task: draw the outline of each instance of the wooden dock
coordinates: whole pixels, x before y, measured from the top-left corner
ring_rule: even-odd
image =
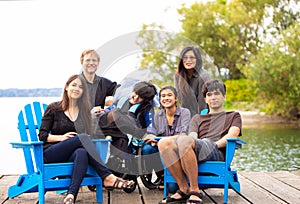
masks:
[[[300,204],[300,171],[286,172],[288,171],[280,171],[276,172],[238,172],[239,178],[241,185],[241,193],[239,194],[229,189],[229,198],[228,203],[241,204],[251,203],[258,204],[272,204],[283,203]],[[110,202],[108,202],[108,192],[104,189],[104,204],[150,204],[157,204],[163,197],[163,191],[157,190],[149,190],[143,186],[143,184],[139,181],[139,188],[137,187],[135,191],[131,193],[127,193],[121,190],[113,190],[110,194]],[[206,204],[219,203],[223,203],[223,189],[204,189],[205,196],[202,202]],[[0,200],[1,204],[7,197],[7,190],[9,186],[15,183],[18,177],[17,175],[2,175],[0,181]],[[37,193],[27,193],[6,201],[5,204],[29,204],[36,203],[37,199]],[[81,204],[90,204],[95,203],[95,193],[88,190],[87,186],[81,189],[76,203]],[[59,204],[63,203],[64,195],[59,195],[54,192],[47,192],[45,197],[46,203],[53,204],[59,203]]]

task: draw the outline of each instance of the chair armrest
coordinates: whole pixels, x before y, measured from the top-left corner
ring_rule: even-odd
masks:
[[[226,152],[225,159],[226,165],[229,169],[230,167],[230,165],[233,159],[235,152],[235,150],[241,148],[243,144],[245,144],[247,143],[242,140],[238,138],[228,138],[226,144]]]
[[[22,148],[24,154],[25,162],[27,170],[28,173],[32,173],[36,170],[43,172],[43,159],[44,161],[43,154],[43,142],[39,141],[33,141],[29,142],[10,142],[13,148]],[[32,162],[35,161],[34,163]]]
[[[236,143],[236,148],[235,146],[236,149],[241,148],[243,144],[246,144],[246,142],[238,138],[229,138],[228,137],[227,142],[232,142]]]
[[[92,139],[92,140],[94,143],[103,142],[112,142],[112,139]]]
[[[34,141],[32,142],[10,142],[10,144],[11,144],[13,148],[32,148],[38,146],[42,146],[43,144],[43,142],[38,141]]]

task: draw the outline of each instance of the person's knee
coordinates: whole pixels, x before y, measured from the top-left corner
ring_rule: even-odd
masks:
[[[168,148],[172,148],[174,145],[175,144],[174,141],[169,138],[165,138],[161,139],[158,143],[158,148],[160,152],[161,152]]]
[[[186,136],[184,137],[182,137],[178,138],[178,143],[179,145],[178,144],[179,151],[185,151],[189,149],[194,147],[194,138]]]
[[[75,150],[76,157],[80,159],[82,161],[88,161],[88,155],[87,151],[83,148],[79,148]]]

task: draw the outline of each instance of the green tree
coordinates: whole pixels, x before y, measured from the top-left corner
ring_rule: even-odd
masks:
[[[177,66],[177,56],[182,47],[188,45],[196,45],[203,49],[204,67],[213,73],[220,73],[222,68],[230,70],[229,79],[234,80],[239,84],[245,76],[251,85],[256,85],[249,93],[257,93],[257,98],[260,103],[265,104],[264,109],[270,113],[276,113],[285,116],[299,116],[299,82],[300,70],[297,64],[297,58],[299,61],[299,40],[300,8],[299,0],[217,0],[204,3],[196,2],[189,7],[183,5],[177,10],[181,16],[182,32],[161,36],[157,36],[150,32],[152,30],[165,30],[162,26],[154,24],[144,25],[138,41],[144,51],[142,64],[144,68],[150,66],[151,71],[159,76],[162,83],[173,84],[172,76]],[[149,52],[149,46],[154,49]]]
[[[199,46],[207,56],[205,60],[205,65],[213,72],[216,67],[220,73],[221,68],[226,68],[230,70],[229,75],[229,79],[238,79],[244,77],[240,69],[250,63],[250,56],[257,54],[266,40],[275,36],[283,29],[285,29],[294,22],[298,20],[300,16],[295,3],[299,1],[287,0],[232,0],[230,1],[220,0],[203,3],[197,2],[186,8],[184,4],[178,9],[178,13],[182,16],[181,20],[182,26],[182,32],[171,35],[165,35],[163,38],[155,36],[150,32],[145,32],[152,30],[163,30],[162,26],[154,24],[144,25],[140,37],[139,42],[142,48],[146,51],[155,46],[158,50],[163,47],[166,52],[148,52],[144,52],[142,67],[148,67],[150,63],[154,73],[156,66],[161,74],[164,69],[167,74],[167,81],[170,81],[170,74],[175,71],[177,58],[164,56],[175,51],[179,51],[182,46],[191,44]]]
[[[300,29],[300,24],[297,22],[285,29],[281,34],[276,44],[266,43],[256,56],[252,56],[250,64],[244,68],[244,72],[247,77],[257,82],[257,86],[259,98],[258,99],[261,104],[265,104],[261,107],[268,113],[273,113],[290,118],[299,117],[300,103],[300,66],[299,62],[300,56],[300,35],[299,37]]]
[[[141,69],[147,69],[151,71],[152,75],[150,78],[152,78],[154,83],[161,86],[164,85],[173,85],[173,76],[177,68],[178,59],[180,52],[184,46],[189,45],[194,45],[198,46],[197,43],[186,37],[179,34],[171,33],[163,30],[163,27],[154,23],[149,25],[143,25],[142,31],[140,31],[139,35],[136,42],[143,50],[142,58],[141,63]],[[206,70],[210,71],[212,76],[215,76],[217,73],[216,67],[214,63],[212,58],[200,48],[199,46],[203,61],[203,66]]]

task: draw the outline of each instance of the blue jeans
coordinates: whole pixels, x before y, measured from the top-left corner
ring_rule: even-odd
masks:
[[[99,176],[103,179],[112,173],[105,165],[101,163],[100,155],[97,151],[95,146],[87,134],[83,134],[78,135],[58,143],[54,144],[46,149],[44,151],[44,157],[45,163],[55,163],[74,162],[74,165],[72,173],[71,183],[68,192],[72,194],[76,197],[78,193],[80,185],[84,177],[87,170],[89,163],[95,169]]]

